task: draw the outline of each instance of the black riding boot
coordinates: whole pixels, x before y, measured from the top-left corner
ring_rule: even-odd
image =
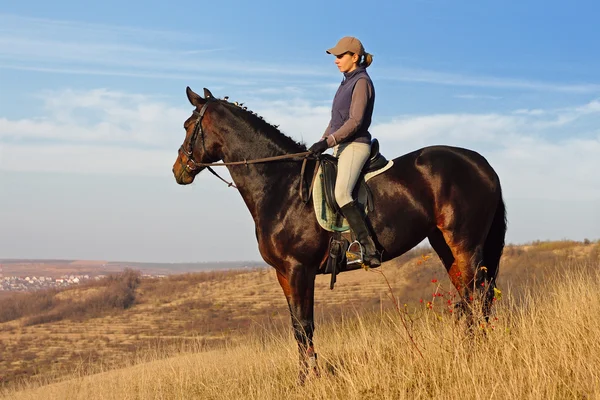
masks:
[[[340,208],[344,216],[348,221],[350,227],[355,234],[359,242],[363,248],[363,262],[366,266],[377,267],[381,265],[380,255],[376,248],[375,244],[370,233],[364,217],[363,216],[361,211],[354,200]]]

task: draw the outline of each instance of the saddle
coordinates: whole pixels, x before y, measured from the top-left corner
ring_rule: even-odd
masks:
[[[328,231],[334,231],[343,232],[349,229],[347,222],[342,218],[338,222],[336,216],[341,214],[340,209],[335,199],[335,186],[337,174],[337,158],[331,155],[323,154],[321,160],[321,165],[314,183],[313,192],[313,202],[317,218],[321,226]],[[369,158],[363,168],[353,191],[353,197],[360,205],[364,207],[366,213],[373,210],[373,206],[372,195],[367,183],[369,179],[384,172],[393,165],[393,161],[389,161],[379,152],[379,143],[377,139],[373,139],[371,143],[371,152]]]

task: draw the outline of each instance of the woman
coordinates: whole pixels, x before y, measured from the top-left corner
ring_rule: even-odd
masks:
[[[363,249],[363,263],[368,266],[375,267],[381,264],[380,257],[362,212],[352,197],[352,192],[362,169],[370,154],[370,148],[371,136],[368,130],[370,124],[374,106],[375,94],[373,84],[366,70],[372,61],[372,54],[366,53],[361,42],[356,37],[344,37],[332,48],[325,52],[336,56],[335,63],[344,76],[333,100],[331,120],[320,141],[313,144],[309,150],[318,155],[333,146],[334,154],[338,159],[338,170],[335,189],[335,195],[336,201]]]

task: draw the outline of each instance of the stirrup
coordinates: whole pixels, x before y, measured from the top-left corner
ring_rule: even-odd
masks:
[[[358,240],[354,240],[348,247],[346,251],[347,265],[363,264],[364,254],[363,247]],[[358,245],[358,253],[355,248],[353,251],[352,247],[356,244]]]

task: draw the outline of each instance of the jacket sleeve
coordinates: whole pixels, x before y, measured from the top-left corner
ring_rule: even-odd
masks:
[[[355,133],[356,133],[362,124],[369,99],[372,97],[372,91],[366,79],[359,79],[356,83],[353,92],[348,120],[336,131],[327,136],[328,147],[332,147],[344,141]]]

